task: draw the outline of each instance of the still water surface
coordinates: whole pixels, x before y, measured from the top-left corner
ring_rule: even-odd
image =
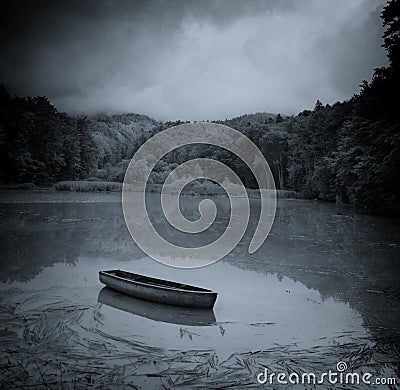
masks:
[[[61,386],[69,381],[109,384],[113,374],[121,382],[146,387],[177,385],[195,386],[212,378],[215,383],[251,386],[259,368],[267,359],[271,367],[299,370],[335,368],[333,363],[346,357],[354,369],[365,367],[372,362],[376,374],[397,374],[400,315],[398,278],[400,267],[400,228],[397,220],[364,215],[346,206],[302,200],[279,200],[276,219],[270,235],[260,250],[250,256],[246,251],[258,218],[258,200],[251,200],[252,214],[248,231],[239,246],[223,260],[204,268],[187,270],[171,268],[148,258],[136,247],[125,226],[119,194],[30,192],[9,192],[0,193],[1,272],[0,277],[2,359],[23,360],[27,377],[24,383],[46,383]],[[219,292],[214,311],[199,319],[191,314],[155,305],[149,307],[137,300],[131,300],[103,288],[98,279],[98,270],[116,268],[205,287]],[[185,242],[195,246],[209,242],[222,233],[229,217],[229,205],[224,197],[213,197],[219,209],[216,223],[204,234]],[[162,218],[157,195],[149,194],[148,203],[156,228],[168,238],[181,239]],[[182,212],[193,219],[198,217],[197,206],[203,197],[182,197]],[[57,358],[65,372],[63,379],[51,369],[33,370],[34,364],[45,366]],[[17,369],[3,365],[3,384],[11,383]],[[77,363],[91,365],[94,360],[97,368],[85,374],[77,369]],[[232,356],[243,362],[236,367],[232,362]],[[32,354],[34,350],[43,352],[40,359]],[[232,370],[240,371],[240,375],[232,376]]]

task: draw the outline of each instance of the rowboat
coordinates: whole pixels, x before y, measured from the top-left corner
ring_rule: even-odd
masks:
[[[98,298],[98,302],[109,307],[158,322],[162,322],[188,326],[208,326],[216,323],[216,319],[212,309],[202,309],[176,306],[163,304],[137,298],[121,293],[106,286],[99,293]]]
[[[131,296],[155,302],[172,305],[196,308],[212,308],[217,298],[217,293],[207,289],[193,286],[176,282],[159,279],[120,270],[99,271],[99,278],[102,283],[113,289]]]

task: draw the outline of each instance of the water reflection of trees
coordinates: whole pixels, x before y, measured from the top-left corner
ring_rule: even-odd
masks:
[[[126,228],[122,213],[120,203],[68,203],[60,204],[42,203],[44,204],[1,205],[3,213],[1,229],[2,239],[0,245],[1,258],[0,263],[1,268],[0,281],[4,282],[21,281],[27,281],[38,275],[43,269],[58,263],[76,264],[80,256],[103,257],[107,256],[114,260],[140,257],[139,252]]]
[[[397,335],[400,323],[399,308],[400,291],[397,280],[400,269],[399,261],[400,255],[400,231],[397,221],[358,214],[346,207],[323,203],[295,201],[280,201],[276,219],[270,235],[262,248],[252,256],[247,253],[247,244],[238,246],[232,255],[224,260],[240,268],[267,274],[276,274],[278,278],[285,276],[319,292],[323,299],[331,297],[347,303],[362,316],[365,324],[372,334],[381,337],[382,333],[386,335]],[[251,232],[258,220],[252,218],[250,232],[246,233],[245,241],[249,241]]]
[[[320,292],[322,298],[331,297],[347,303],[363,316],[366,326],[376,335],[382,331],[396,333],[399,326],[399,292],[397,277],[399,271],[400,231],[396,221],[358,214],[345,207],[322,203],[280,200],[275,222],[267,242],[256,253],[249,255],[248,246],[259,217],[259,202],[255,200],[251,202],[252,212],[249,228],[241,244],[224,260],[239,268],[290,278]],[[2,219],[0,227],[1,236],[0,249],[1,282],[24,281],[32,279],[45,268],[61,262],[74,265],[80,257],[109,257],[110,261],[134,259],[144,256],[132,240],[126,227],[120,203],[75,203],[47,204],[1,205]],[[216,197],[221,223],[213,225],[207,239],[222,234],[229,214],[229,203],[222,197]],[[158,199],[154,196],[150,204],[155,223],[163,236],[169,228],[156,205]],[[199,200],[188,198],[181,203],[183,213],[189,218],[195,219]],[[202,243],[202,239],[192,237],[191,246]]]
[[[172,227],[166,219],[162,209],[161,202],[159,194],[151,194],[147,200],[147,207],[150,219],[153,225],[160,235],[175,245],[187,247],[198,247],[207,245],[216,240],[224,231],[229,221],[230,207],[227,196],[213,196],[212,199],[216,205],[217,209],[217,213],[214,224],[204,232],[196,234],[184,233]],[[199,207],[200,201],[211,197],[205,195],[203,196],[181,196],[179,205],[182,213],[187,219],[194,221],[200,218]]]
[[[58,263],[76,264],[80,256],[97,257],[101,258],[108,257],[112,260],[133,260],[145,256],[135,244],[127,230],[120,203],[27,203],[25,204],[1,204],[2,215],[0,251],[1,255],[0,262],[1,269],[0,282],[27,281],[35,277],[44,269]],[[156,229],[166,238],[171,237],[179,244],[187,242],[187,234],[178,232],[170,226],[163,215],[157,194],[150,194],[148,209]],[[217,226],[213,228],[211,232],[190,237],[190,246],[202,245],[216,238],[223,227],[229,212],[229,204],[217,197],[216,201],[219,212],[217,216]],[[183,214],[192,219],[198,218],[198,205],[201,199],[193,201],[192,197],[182,197],[181,208]]]

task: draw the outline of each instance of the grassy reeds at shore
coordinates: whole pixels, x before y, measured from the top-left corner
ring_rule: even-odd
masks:
[[[54,186],[57,191],[71,191],[84,192],[107,191],[112,191],[114,192],[122,190],[122,183],[117,182],[95,181],[61,181]],[[199,183],[190,183],[183,193],[186,195],[220,195],[225,193],[223,189],[215,184],[211,186]],[[283,199],[294,198],[302,198],[300,194],[294,191],[288,190],[276,190],[276,196]],[[146,189],[149,192],[160,192],[162,188],[162,184],[149,184]],[[251,198],[255,197],[255,198],[259,197],[259,192],[256,190],[248,189],[248,193]]]
[[[47,190],[65,191],[76,192],[118,192],[122,191],[122,183],[118,182],[114,182],[97,180],[79,180],[75,181],[61,181],[53,185],[43,186],[37,186],[32,183],[25,183],[1,185],[0,190],[30,190],[34,191]],[[188,185],[183,192],[186,195],[221,195],[225,193],[221,187],[215,184],[197,183],[195,182]],[[291,190],[276,190],[276,197],[283,199],[300,199],[304,198],[301,194]],[[162,184],[149,184],[146,188],[146,192],[161,192],[162,188]],[[246,189],[250,198],[259,198],[259,191],[255,189]],[[132,191],[136,191],[133,187]]]
[[[56,183],[54,188],[58,191],[66,191],[87,192],[104,191],[113,192],[117,192],[122,190],[122,183],[117,182],[95,181],[62,181],[57,183]]]
[[[107,332],[99,305],[82,305],[68,299],[59,297],[49,298],[49,290],[27,291],[14,288],[0,292],[0,332],[1,336],[0,351],[0,388],[80,389],[91,388],[103,389],[116,388],[194,389],[207,388],[260,388],[256,376],[267,368],[269,372],[283,373],[287,376],[291,373],[301,374],[313,372],[318,376],[330,369],[334,371],[338,362],[347,362],[349,372],[370,373],[375,377],[395,377],[400,356],[398,336],[354,338],[350,335],[340,334],[329,342],[325,338],[316,341],[311,348],[299,347],[296,342],[285,345],[272,345],[258,350],[234,351],[227,357],[216,349],[193,348],[190,344],[180,350],[162,348],[151,343],[155,340],[144,342],[140,337],[125,337]],[[360,384],[337,385],[342,389],[360,389]],[[190,329],[176,328],[177,335],[190,333]],[[371,384],[370,389],[382,388]],[[311,385],[306,388],[316,388]]]

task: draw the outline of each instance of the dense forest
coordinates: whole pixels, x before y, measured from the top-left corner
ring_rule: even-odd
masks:
[[[216,122],[228,125],[241,131],[254,141],[266,157],[274,174],[277,188],[294,190],[309,198],[345,202],[372,212],[400,215],[400,186],[396,171],[400,166],[400,146],[399,111],[397,95],[399,90],[400,20],[400,2],[396,0],[388,2],[381,15],[385,29],[383,45],[387,52],[389,65],[375,70],[371,82],[363,81],[359,93],[346,101],[324,106],[318,99],[313,110],[306,110],[295,116],[265,113],[251,114],[228,120]],[[21,183],[48,184],[63,180],[91,179],[113,181],[122,181],[126,167],[137,148],[158,131],[182,123],[181,121],[161,123],[143,115],[129,114],[108,116],[104,115],[95,118],[73,117],[57,111],[46,97],[14,97],[1,85],[0,90],[0,155],[1,161],[0,182],[5,183]],[[155,183],[161,183],[169,172],[178,164],[186,159],[205,156],[218,159],[235,167],[247,186],[252,187],[256,184],[242,164],[224,150],[199,146],[174,151],[157,165],[151,180]]]

